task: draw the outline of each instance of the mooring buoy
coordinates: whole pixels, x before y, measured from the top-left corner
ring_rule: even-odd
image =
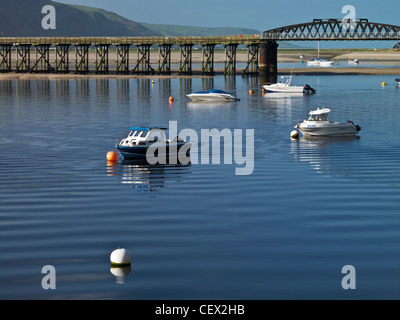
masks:
[[[131,255],[126,249],[122,248],[118,248],[112,252],[110,256],[111,266],[114,267],[126,267],[131,265]]]

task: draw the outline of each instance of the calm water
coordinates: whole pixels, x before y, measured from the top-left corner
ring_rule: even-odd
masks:
[[[400,293],[400,89],[392,76],[297,76],[293,84],[309,84],[318,90],[314,96],[262,96],[259,82],[239,77],[229,80],[217,75],[214,80],[191,79],[151,80],[61,80],[0,81],[0,298],[5,299],[365,299],[400,299]],[[132,125],[167,125],[170,120],[178,120],[178,129],[191,128],[200,134],[201,129],[255,129],[255,161],[253,175],[235,176],[237,165],[195,164],[184,166],[146,166],[121,161],[116,164],[107,163],[105,156],[113,148],[115,140],[124,137]],[[359,139],[313,140],[292,141],[289,136],[295,122],[304,119],[310,110],[323,105],[332,109],[331,118],[340,121],[352,120],[362,127]],[[221,105],[189,103],[184,94],[212,87],[234,92],[242,101]],[[132,268],[124,278],[118,278],[110,272],[109,255],[117,247],[127,248],[132,255]],[[41,285],[43,265],[53,265],[56,270],[56,290],[44,290]],[[356,269],[356,290],[344,290],[341,285],[344,265],[353,265]],[[175,96],[175,102],[169,106],[168,96]],[[389,84],[384,89],[380,85],[384,80]],[[249,89],[256,90],[252,96],[247,93]]]

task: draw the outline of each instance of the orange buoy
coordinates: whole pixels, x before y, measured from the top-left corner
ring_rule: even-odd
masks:
[[[107,160],[110,161],[117,161],[118,157],[118,154],[114,151],[109,151],[107,154]]]
[[[171,96],[170,98],[169,96],[169,101],[170,103],[174,102],[174,98]]]
[[[253,94],[254,92],[255,91],[250,89],[249,92],[249,94]]]

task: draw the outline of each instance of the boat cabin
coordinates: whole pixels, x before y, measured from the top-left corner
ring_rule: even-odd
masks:
[[[318,109],[310,112],[309,115],[310,115],[307,121],[329,121],[328,115],[330,111],[330,109],[324,108],[322,109]]]
[[[122,139],[120,145],[127,145],[131,146],[140,145],[145,145],[149,142],[164,141],[166,140],[164,131],[168,128],[152,127],[131,127],[130,130],[131,130],[127,138]]]

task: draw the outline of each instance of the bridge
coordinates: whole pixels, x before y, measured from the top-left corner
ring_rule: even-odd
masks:
[[[0,38],[0,72],[68,73],[72,71],[79,74],[85,74],[91,72],[98,74],[106,74],[110,72],[109,55],[110,50],[116,50],[115,74],[171,74],[171,50],[174,45],[178,45],[180,49],[179,75],[192,75],[192,53],[194,45],[200,45],[202,49],[202,75],[214,75],[214,51],[216,45],[223,45],[225,52],[224,75],[236,75],[236,48],[241,44],[245,45],[248,53],[247,64],[241,74],[246,75],[260,75],[271,81],[277,80],[277,55],[278,41],[331,41],[400,40],[400,26],[369,22],[368,19],[350,20],[344,21],[336,19],[315,19],[311,22],[292,25],[264,31],[261,35],[248,35],[209,37],[54,37],[46,38],[28,37],[22,38],[4,37]],[[150,49],[158,47],[158,68],[154,69],[150,60]],[[94,70],[90,70],[89,59],[89,48],[95,48],[95,55]],[[73,45],[75,49],[74,69],[70,71],[70,49]],[[130,58],[132,46],[136,48],[137,59]],[[50,60],[50,48],[54,49],[55,57]],[[31,59],[32,47],[34,47],[35,60]],[[15,69],[12,67],[15,60]]]

